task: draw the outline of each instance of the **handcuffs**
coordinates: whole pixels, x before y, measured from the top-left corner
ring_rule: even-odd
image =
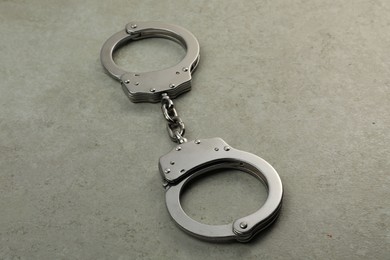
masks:
[[[212,241],[224,241],[235,240],[241,242],[246,242],[253,238],[256,234],[270,225],[277,219],[281,208],[283,195],[283,188],[281,180],[275,169],[263,159],[253,154],[233,148],[220,138],[204,139],[189,141],[184,137],[185,127],[174,106],[172,99],[191,89],[191,77],[199,63],[200,55],[199,43],[193,34],[184,28],[175,25],[158,22],[134,22],[126,25],[125,29],[115,34],[106,41],[101,50],[101,62],[108,74],[120,82],[124,91],[132,102],[148,102],[152,103],[161,102],[162,111],[167,123],[168,134],[178,144],[168,153],[162,156],[159,161],[159,170],[162,176],[165,189],[166,205],[171,216],[178,226],[188,233],[201,239]],[[247,216],[239,218],[229,224],[223,225],[207,225],[194,220],[187,215],[181,206],[180,197],[184,187],[196,177],[207,174],[211,174],[218,169],[236,169],[253,175],[267,187],[268,193],[267,199],[261,208],[255,212]],[[123,45],[132,41],[155,37],[168,39],[178,43],[185,48],[187,52],[183,60],[176,65],[164,70],[139,73],[124,71],[116,65],[113,59],[113,52]]]

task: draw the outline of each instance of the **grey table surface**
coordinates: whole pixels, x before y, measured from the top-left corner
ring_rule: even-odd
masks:
[[[95,1],[1,0],[0,8],[0,259],[390,259],[390,163],[390,57],[390,2],[385,0],[239,1],[122,1]],[[271,163],[280,174],[285,188],[284,204],[278,222],[250,243],[217,244],[200,241],[184,233],[171,221],[165,206],[164,192],[157,166],[158,158],[173,148],[158,104],[132,104],[122,92],[120,84],[105,74],[100,64],[99,53],[104,41],[131,21],[164,21],[185,27],[196,35],[201,45],[201,63],[193,78],[193,90],[174,101],[187,127],[188,139],[221,137],[234,147],[257,154]],[[208,224],[226,223],[256,210],[266,198],[266,190],[249,175],[231,171],[201,179],[183,194],[184,209],[194,218]],[[149,39],[126,46],[117,52],[115,58],[119,65],[134,71],[146,71],[168,67],[179,61],[185,53],[176,43],[161,39]]]

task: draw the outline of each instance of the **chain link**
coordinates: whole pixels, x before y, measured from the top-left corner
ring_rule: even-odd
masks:
[[[174,106],[173,102],[165,92],[163,95],[162,93],[161,107],[163,115],[167,122],[167,127],[168,133],[170,137],[174,142],[181,143],[187,142],[187,138],[184,138],[185,130],[185,126],[182,120],[179,116]]]

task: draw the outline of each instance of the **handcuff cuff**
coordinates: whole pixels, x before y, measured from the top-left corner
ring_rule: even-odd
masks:
[[[161,109],[166,120],[168,132],[171,138],[177,145],[168,153],[159,158],[159,170],[162,176],[165,189],[166,205],[171,217],[181,229],[198,238],[211,241],[226,241],[235,240],[241,242],[246,242],[252,239],[256,234],[270,225],[277,219],[281,208],[283,195],[283,188],[281,180],[275,169],[263,159],[253,154],[233,148],[220,138],[203,139],[190,141],[184,138],[185,126],[176,110],[172,99],[191,89],[191,81],[192,75],[199,63],[200,55],[200,48],[196,37],[186,29],[175,25],[158,22],[134,22],[126,25],[125,29],[111,36],[104,44],[101,50],[101,63],[109,75],[120,82],[125,93],[132,102],[147,102],[154,103],[161,102]],[[180,197],[184,187],[197,177],[202,175],[211,174],[218,169],[234,169],[251,174],[264,184],[268,191],[268,196],[262,207],[255,212],[247,216],[239,218],[229,224],[223,225],[207,225],[194,220],[187,215],[181,206]],[[174,66],[163,70],[139,73],[125,71],[117,66],[113,59],[113,52],[127,43],[147,38],[165,38],[179,43],[187,52],[183,60]]]

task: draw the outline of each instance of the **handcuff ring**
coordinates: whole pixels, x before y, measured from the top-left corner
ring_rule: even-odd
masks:
[[[123,89],[132,102],[161,102],[163,115],[168,124],[168,132],[173,141],[179,143],[172,151],[161,157],[159,161],[159,168],[166,190],[166,205],[171,216],[178,226],[190,234],[202,239],[213,241],[224,241],[235,240],[241,242],[246,242],[253,238],[257,233],[272,224],[277,218],[281,209],[283,194],[283,188],[281,180],[275,169],[263,159],[253,154],[233,148],[220,138],[216,138],[188,141],[184,137],[185,127],[174,106],[172,99],[191,89],[191,75],[199,64],[199,44],[194,35],[185,29],[175,25],[157,22],[139,22],[127,24],[126,29],[115,34],[106,41],[101,50],[101,62],[103,66],[110,75],[121,82]],[[268,196],[266,201],[259,210],[247,216],[239,218],[227,225],[208,225],[197,222],[188,216],[181,207],[180,198],[183,188],[195,178],[201,175],[209,174],[218,169],[236,169],[253,175],[267,187]],[[117,66],[112,57],[114,51],[124,44],[130,41],[156,37],[165,38],[179,43],[188,51],[183,60],[173,67],[164,70],[140,73],[127,72]]]
[[[200,49],[199,44],[196,38],[192,33],[185,29],[175,25],[158,22],[133,22],[126,25],[125,29],[111,36],[104,44],[101,50],[100,56],[102,65],[110,76],[121,82],[123,90],[132,102],[149,102],[153,103],[160,102],[162,94],[165,93],[174,98],[191,89],[191,74],[195,71],[200,59]],[[114,61],[113,56],[114,51],[126,44],[132,41],[140,40],[147,38],[165,38],[178,43],[187,51],[185,57],[177,64],[169,68],[157,71],[139,73],[137,72],[128,72],[119,67]]]

